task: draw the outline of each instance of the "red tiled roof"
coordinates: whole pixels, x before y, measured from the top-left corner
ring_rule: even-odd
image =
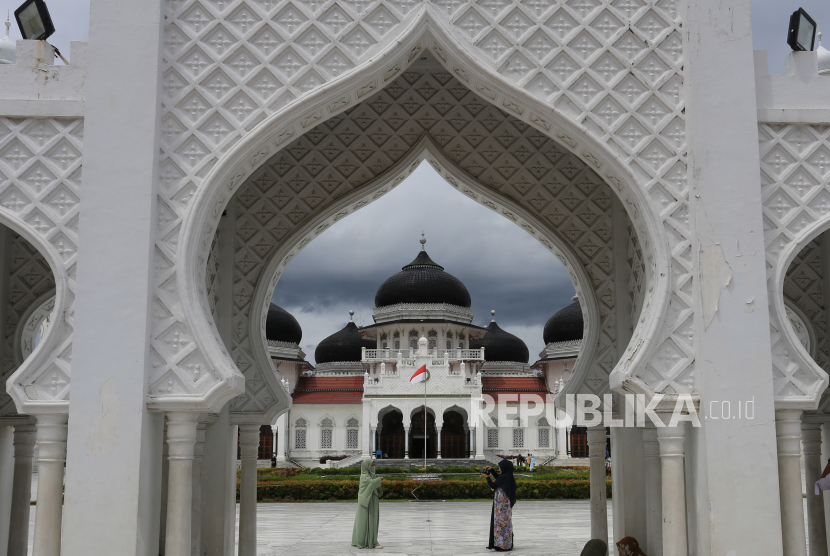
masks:
[[[543,378],[539,377],[482,377],[482,393],[493,397],[497,403],[502,401],[507,402],[518,402],[522,394],[532,394],[543,396],[550,393],[546,386]],[[506,395],[511,395],[509,399],[502,399]]]
[[[300,377],[296,389],[292,395],[294,404],[361,404],[363,392],[363,376],[348,376],[346,377]]]

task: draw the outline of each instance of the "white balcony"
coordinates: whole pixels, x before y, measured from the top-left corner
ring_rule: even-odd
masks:
[[[417,354],[418,349],[369,349],[363,348],[361,363],[400,362],[412,362]],[[444,364],[449,362],[464,361],[484,361],[484,348],[478,349],[434,349],[428,352],[432,358],[434,364]]]

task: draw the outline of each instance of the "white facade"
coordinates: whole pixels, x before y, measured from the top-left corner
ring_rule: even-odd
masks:
[[[826,512],[809,497],[806,536],[798,459],[803,451],[810,484],[827,453],[826,352],[827,248],[824,233],[830,226],[830,82],[814,51],[791,54],[786,75],[768,76],[765,53],[753,53],[749,0],[464,2],[404,0],[316,1],[92,0],[89,44],[73,43],[68,66],[54,66],[52,49],[42,42],[17,41],[14,64],[0,64],[0,219],[3,226],[0,319],[12,323],[53,294],[56,317],[38,347],[21,363],[7,337],[0,414],[4,425],[0,492],[12,492],[9,510],[0,510],[11,548],[27,537],[28,462],[35,437],[40,447],[34,547],[38,556],[105,554],[232,554],[234,545],[234,458],[238,434],[243,449],[239,555],[252,555],[256,533],[255,432],[288,409],[292,400],[274,370],[262,330],[268,301],[282,271],[299,250],[337,221],[385,194],[425,158],[455,188],[527,230],[567,266],[582,304],[586,327],[582,350],[560,395],[624,393],[693,397],[703,426],[612,430],[614,485],[614,532],[608,532],[602,466],[604,426],[587,431],[594,480],[591,536],[611,540],[634,535],[651,555],[802,554],[826,551]],[[814,327],[818,351],[810,354],[788,316],[785,291]],[[753,419],[713,419],[712,407],[753,400]],[[811,280],[789,270],[815,240],[821,251]],[[819,287],[811,302],[797,292]]]

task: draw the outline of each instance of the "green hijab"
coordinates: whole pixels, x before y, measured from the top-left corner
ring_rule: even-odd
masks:
[[[377,487],[376,483],[376,477],[372,459],[368,458],[362,461],[361,466],[361,471],[358,496],[358,501],[361,506],[368,507],[373,494]]]

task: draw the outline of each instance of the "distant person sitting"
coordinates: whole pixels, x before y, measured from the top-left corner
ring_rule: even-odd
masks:
[[[518,454],[516,459],[517,463],[517,466],[524,466],[525,464],[525,458],[520,454]]]
[[[382,459],[382,452],[381,450],[377,450],[376,453],[376,459]]]
[[[276,468],[277,464],[276,456],[272,455],[271,462],[271,468]]]

